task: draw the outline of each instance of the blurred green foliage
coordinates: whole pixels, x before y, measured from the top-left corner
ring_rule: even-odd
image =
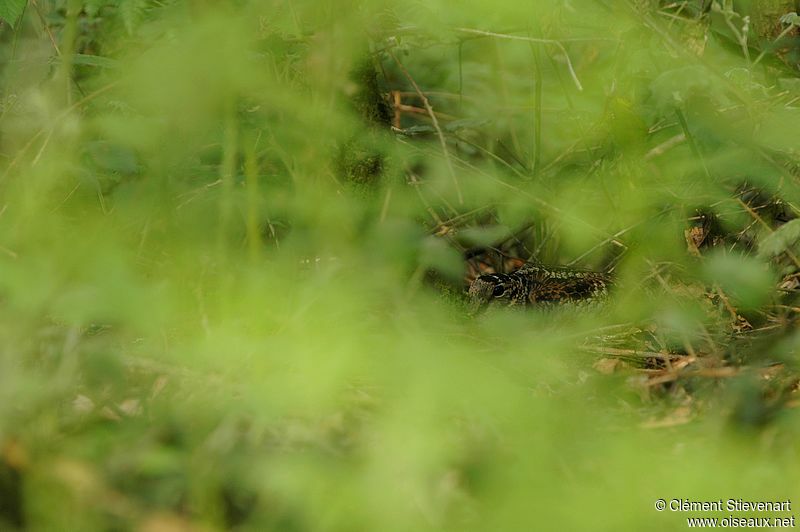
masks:
[[[653,510],[657,498],[784,500],[798,497],[796,300],[798,181],[796,28],[792,19],[769,18],[759,2],[633,1],[382,2],[363,0],[100,0],[0,1],[0,322],[0,528],[50,530],[404,530],[671,529],[685,525],[683,514]],[[468,318],[462,299],[466,248],[489,246],[522,228],[530,253],[545,262],[616,271],[618,288],[605,312],[576,316],[499,310]],[[672,368],[670,354],[691,365]]]

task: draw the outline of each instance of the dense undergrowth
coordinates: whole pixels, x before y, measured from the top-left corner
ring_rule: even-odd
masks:
[[[119,530],[392,530],[669,529],[685,526],[686,514],[653,509],[657,498],[787,500],[798,494],[797,333],[800,240],[797,18],[782,2],[684,1],[477,2],[458,7],[448,2],[291,1],[14,0],[0,3],[0,516],[0,529]],[[603,310],[580,314],[495,309],[470,317],[463,302],[466,283],[479,272],[512,270],[526,259],[614,273],[617,285]]]

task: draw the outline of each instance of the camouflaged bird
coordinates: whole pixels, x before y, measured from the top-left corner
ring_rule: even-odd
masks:
[[[602,302],[606,297],[612,281],[610,275],[602,273],[545,266],[536,262],[528,262],[517,270],[507,274],[498,273],[481,275],[471,283],[468,293],[472,310],[476,311],[489,304],[499,303],[508,306],[534,306],[538,308],[570,307],[588,307]]]

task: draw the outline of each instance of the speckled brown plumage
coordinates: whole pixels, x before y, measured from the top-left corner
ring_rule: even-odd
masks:
[[[564,268],[549,267],[530,261],[517,270],[508,274],[493,274],[481,275],[472,282],[468,292],[473,310],[477,310],[490,303],[496,303],[512,306],[535,306],[539,308],[550,308],[558,306],[589,306],[604,301],[612,280],[608,274]]]

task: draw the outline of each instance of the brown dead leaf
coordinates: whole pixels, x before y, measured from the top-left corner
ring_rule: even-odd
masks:
[[[621,359],[615,358],[602,358],[593,363],[593,368],[601,374],[606,375],[613,374],[622,363]]]

